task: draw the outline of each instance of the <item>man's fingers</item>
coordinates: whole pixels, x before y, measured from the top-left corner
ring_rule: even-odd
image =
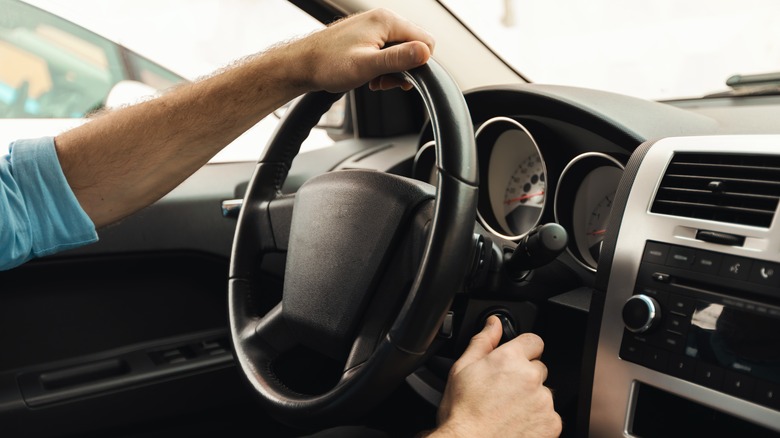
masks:
[[[547,379],[548,373],[548,369],[547,367],[542,361],[538,360],[534,360],[530,361],[530,364],[538,368],[539,373],[540,377],[540,381],[538,382],[540,385],[544,383]]]
[[[490,316],[486,322],[486,324],[482,331],[473,337],[469,345],[465,351],[453,366],[452,373],[456,373],[471,364],[479,360],[484,357],[495,349],[499,342],[502,333],[500,320],[495,316]]]
[[[386,47],[380,50],[378,56],[377,61],[378,75],[387,73],[405,71],[417,67],[426,63],[430,57],[431,53],[427,45],[419,41],[412,41]]]
[[[539,359],[543,353],[544,343],[542,339],[537,335],[533,333],[523,333],[499,347],[503,349],[511,349],[520,354],[529,360]]]
[[[415,41],[386,47],[380,50],[374,59],[374,65],[376,77],[370,81],[369,86],[370,90],[386,90],[399,87],[407,91],[411,89],[412,85],[399,75],[390,73],[405,71],[417,67],[426,63],[430,57],[430,52],[425,44]]]
[[[331,40],[324,44],[316,44],[312,47],[322,47],[321,51],[304,47],[305,53],[312,53],[314,59],[306,70],[312,72],[310,80],[312,88],[334,92],[348,90],[369,82],[369,87],[374,90],[382,90],[400,87],[406,91],[412,88],[407,82],[384,76],[410,70],[425,64],[430,59],[435,43],[433,37],[422,28],[386,9],[378,8],[339,21],[329,26],[324,33],[314,33],[314,40],[325,38],[321,35],[332,35]]]

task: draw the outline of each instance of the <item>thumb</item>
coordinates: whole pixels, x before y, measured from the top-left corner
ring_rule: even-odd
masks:
[[[430,48],[425,44],[419,41],[413,41],[390,46],[387,46],[378,52],[377,69],[376,76],[409,70],[424,64],[428,61],[431,55]]]
[[[497,347],[501,338],[502,333],[500,320],[494,315],[491,315],[487,320],[483,329],[471,339],[470,343],[465,351],[452,367],[452,374],[456,374],[471,364],[485,357]]]

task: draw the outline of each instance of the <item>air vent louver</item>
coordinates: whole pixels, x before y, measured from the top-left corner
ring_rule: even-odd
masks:
[[[780,197],[780,156],[759,155],[678,153],[673,156],[662,181],[652,207],[651,211],[655,213],[763,227],[769,227],[773,219]]]

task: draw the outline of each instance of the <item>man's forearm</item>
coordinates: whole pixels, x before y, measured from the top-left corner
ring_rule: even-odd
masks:
[[[155,99],[101,115],[82,126],[62,134],[55,139],[58,156],[67,179],[81,205],[98,227],[111,223],[159,199],[205,163],[217,152],[278,107],[306,90],[301,81],[295,81],[294,48],[289,46],[270,50],[210,78],[182,86]]]

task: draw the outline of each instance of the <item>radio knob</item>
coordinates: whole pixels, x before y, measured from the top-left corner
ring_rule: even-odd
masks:
[[[653,298],[642,294],[638,294],[629,298],[623,306],[622,317],[625,325],[628,330],[636,333],[643,333],[648,331],[656,325],[661,318],[661,311],[659,303]]]

